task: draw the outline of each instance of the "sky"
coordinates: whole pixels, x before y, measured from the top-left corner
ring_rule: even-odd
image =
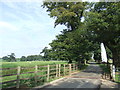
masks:
[[[54,19],[49,17],[47,11],[46,13],[46,9],[41,8],[42,2],[0,2],[0,52],[1,50],[0,57],[2,57],[8,55],[12,54],[10,53],[15,53],[16,57],[18,58],[22,56],[34,55],[38,55],[42,50],[45,46],[50,47],[49,44],[50,43],[54,40],[56,35],[60,34],[60,30],[61,31],[67,27],[63,26],[60,25],[55,28],[54,27]]]
[[[0,0],[0,58],[4,56],[10,55],[11,53],[15,53],[16,57],[19,58],[22,56],[34,55],[38,55],[42,50],[45,47],[49,47],[50,49],[49,43],[51,43],[53,39],[54,41],[56,35],[60,34],[60,30],[61,31],[66,28],[66,27],[62,25],[58,25],[55,29],[54,26],[54,19],[49,17],[48,12],[46,12],[46,9],[41,7],[42,3],[43,0]],[[100,0],[82,0],[85,1],[92,1],[97,2]]]

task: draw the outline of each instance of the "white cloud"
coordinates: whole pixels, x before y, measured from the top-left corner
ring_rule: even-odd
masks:
[[[1,2],[43,2],[45,0],[1,0]]]
[[[18,28],[11,24],[7,22],[1,21],[0,22],[0,31],[1,33],[7,30],[13,31],[17,31],[18,29]]]
[[[2,19],[0,19],[0,33],[1,31],[0,35],[2,40],[1,40],[2,45],[0,45],[0,46],[2,50],[2,54],[1,56],[12,53],[12,52],[16,54],[17,57],[19,57],[22,55],[36,54],[42,50],[45,46],[50,46],[48,45],[54,38],[55,40],[55,35],[57,35],[63,27],[61,26],[57,26],[59,27],[54,28],[54,20],[49,17],[44,9],[41,8],[39,3],[10,3],[10,6],[9,3],[6,3],[2,5],[5,7],[1,8],[5,11],[2,14]]]
[[[82,0],[83,2],[87,1],[88,2],[99,2],[99,0]]]

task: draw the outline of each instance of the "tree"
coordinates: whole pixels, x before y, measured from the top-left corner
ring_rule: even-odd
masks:
[[[28,59],[24,56],[23,55],[20,59],[20,61],[26,61]]]
[[[70,30],[74,30],[78,28],[80,26],[81,22],[81,17],[83,16],[83,12],[85,8],[86,3],[82,2],[44,2],[43,6],[42,4],[43,8],[47,8],[47,12],[51,13],[49,15],[49,16],[55,19],[55,26],[57,26],[59,24],[67,26],[69,29]]]
[[[42,51],[41,53],[40,51],[40,54],[44,53],[44,57],[43,58],[47,60],[51,59],[50,58],[49,55],[50,51],[51,50],[47,48],[49,47],[45,47]]]
[[[85,34],[84,30],[85,29],[81,28],[82,30],[79,29],[71,32],[64,30],[63,29],[62,34],[56,36],[57,39],[52,41],[49,45],[50,45],[52,50],[51,49],[52,57],[53,58],[62,60],[66,60],[70,63],[72,63],[72,61],[82,62],[84,59],[88,60],[90,59],[92,54],[91,52],[93,52],[94,46],[86,37],[86,32]]]
[[[56,37],[57,39],[52,41],[49,45],[53,48],[52,49],[51,52],[53,56],[51,57],[58,60],[66,60],[70,62],[71,62],[70,55],[68,51],[67,51],[69,47],[69,43],[66,43],[67,38],[68,39],[65,33],[66,33],[65,29],[62,33],[64,33],[57,36]]]
[[[59,24],[63,24],[63,25],[67,26],[68,29],[62,31],[62,34],[56,37],[57,39],[52,41],[52,43],[50,43],[50,45],[52,48],[51,52],[52,58],[67,60],[68,60],[70,64],[73,60],[78,61],[82,61],[84,59],[90,59],[92,48],[91,50],[92,42],[88,42],[90,41],[86,38],[86,32],[83,27],[85,25],[81,22],[81,18],[83,15],[83,13],[85,9],[85,7],[87,3],[79,2],[45,2],[43,5],[43,7],[47,7],[47,12],[51,13],[48,15],[53,18],[55,18],[55,26]],[[50,51],[49,54],[50,56]]]
[[[16,60],[15,55],[16,54],[12,53],[9,55],[8,56],[11,62],[15,62]]]
[[[43,60],[43,57],[40,55],[30,55],[26,57],[24,56],[23,55],[20,59],[20,61],[38,61]]]
[[[120,24],[120,17],[119,19],[120,13],[120,2],[116,3],[110,2],[111,3],[106,2],[94,3],[87,5],[86,4],[88,3],[76,2],[45,2],[42,7],[46,7],[50,17],[55,18],[55,26],[59,24],[63,24],[63,25],[67,26],[67,28],[65,32],[61,35],[58,35],[57,40],[54,40],[51,44],[52,50],[49,51],[53,53],[59,58],[64,57],[61,55],[65,55],[69,60],[77,59],[76,60],[80,58],[83,59],[85,56],[85,58],[89,58],[91,54],[89,54],[93,51],[96,51],[97,47],[94,47],[94,44],[97,44],[104,43],[107,47],[112,53],[113,60],[113,64],[117,66],[120,66],[120,27],[119,22]],[[81,20],[84,11],[86,12],[85,15],[85,22],[82,23]],[[85,10],[86,8],[87,6],[87,10]],[[51,54],[51,55],[55,56],[52,54]],[[92,47],[90,46],[93,45]]]
[[[3,56],[5,57],[2,57],[2,59],[9,62],[10,60],[11,59],[7,56]]]
[[[89,37],[93,37],[92,38],[91,40],[95,41],[96,43],[96,41],[102,43],[106,44],[104,45],[106,46],[111,50],[113,59],[113,64],[117,66],[120,66],[120,25],[119,27],[120,21],[120,17],[119,19],[120,13],[120,2],[115,3],[111,2],[101,2],[93,4],[94,5],[92,9],[91,7],[91,10],[87,13],[85,19],[86,17],[85,22],[86,22],[85,24],[87,28],[89,36]]]
[[[10,62],[15,62],[16,60],[15,55],[16,54],[12,53],[10,55],[2,57],[2,59],[7,61]]]

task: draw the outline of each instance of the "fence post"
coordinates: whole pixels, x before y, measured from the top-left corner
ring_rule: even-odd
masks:
[[[73,64],[71,64],[71,74],[73,71]]]
[[[47,81],[49,81],[49,76],[50,70],[50,66],[48,64],[47,73]]]
[[[35,65],[35,82],[37,85],[37,75],[38,67],[39,66]]]
[[[64,66],[64,77],[65,75],[65,64],[63,64]]]
[[[76,65],[76,70],[78,70],[78,66],[79,67],[77,63]]]
[[[17,68],[17,84],[16,88],[19,88],[20,86],[20,75],[21,67],[19,65]]]
[[[120,68],[120,67],[115,68],[117,69],[117,73],[118,75],[117,80],[120,81],[120,70],[119,72]],[[119,83],[118,87],[119,86],[118,88],[120,88],[120,83]]]
[[[75,64],[73,64],[74,66],[74,72],[76,69]]]
[[[112,78],[112,64],[110,64],[110,81]]]
[[[60,76],[60,72],[61,64],[59,64],[59,78]]]
[[[113,75],[113,79],[115,82],[115,66],[113,64],[113,71],[112,69]]]
[[[77,64],[75,64],[76,69],[77,71]]]
[[[69,64],[69,75],[71,75],[71,64]]]
[[[56,77],[58,77],[58,64],[56,64]]]

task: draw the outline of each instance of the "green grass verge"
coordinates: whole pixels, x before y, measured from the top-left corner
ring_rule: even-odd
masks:
[[[103,72],[103,73],[110,74],[110,68],[105,64],[100,64],[98,65],[102,68]]]
[[[103,64],[99,64],[103,71],[103,73],[110,74],[110,67],[106,66],[108,65]],[[116,74],[115,77],[115,82],[120,83],[120,74]]]
[[[88,64],[84,65],[81,65],[80,67],[80,71],[84,70],[85,69],[90,65]]]
[[[120,74],[116,74],[115,77],[115,82],[120,83]]]

